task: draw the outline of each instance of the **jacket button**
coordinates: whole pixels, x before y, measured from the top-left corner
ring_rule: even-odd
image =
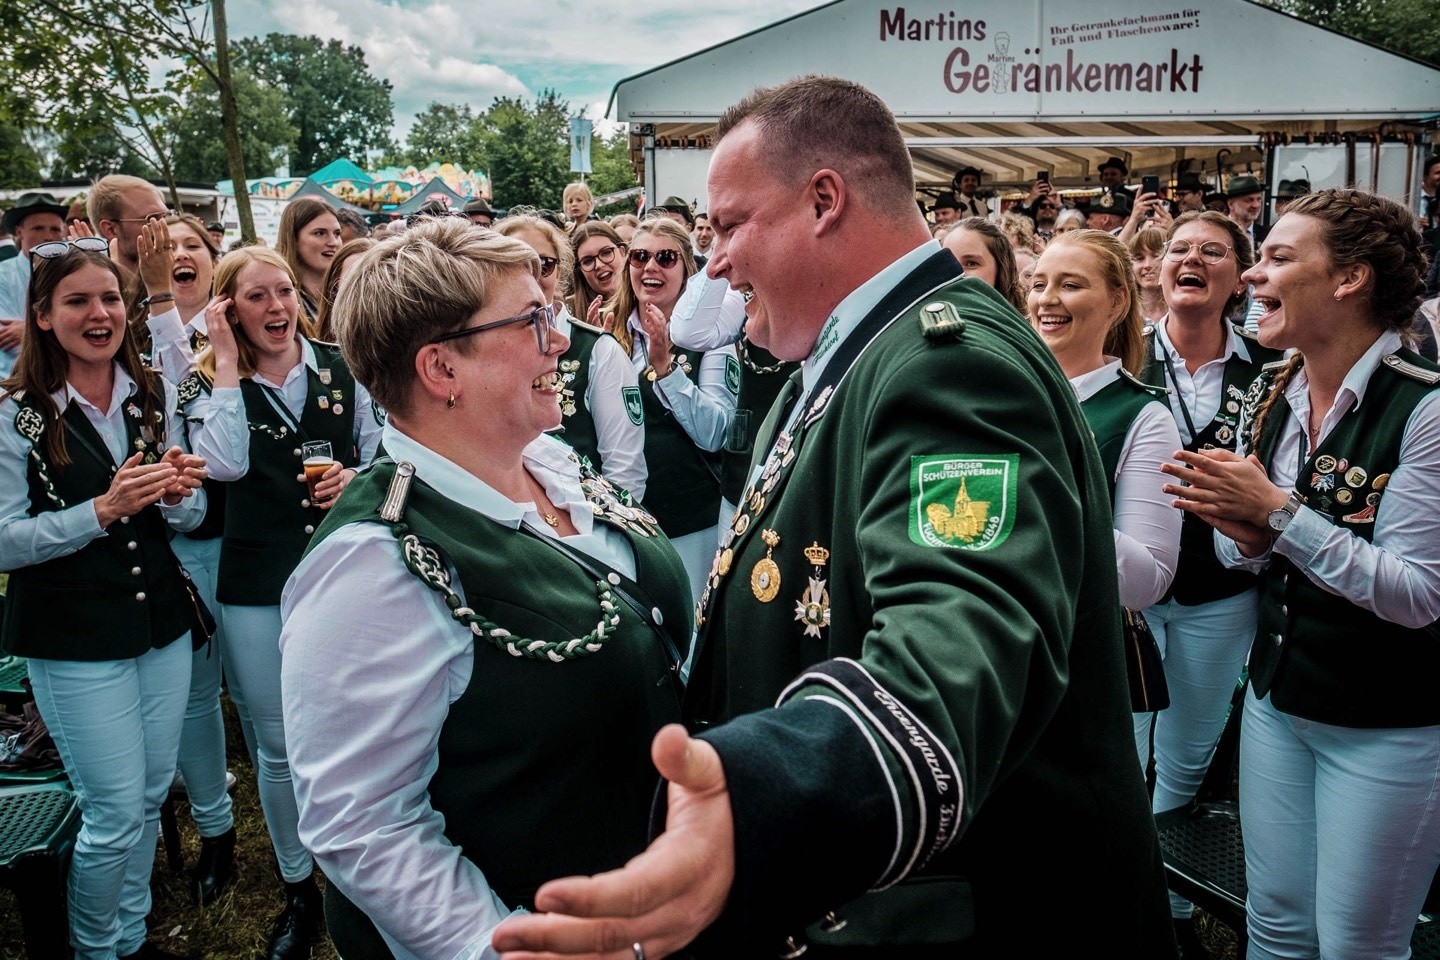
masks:
[[[300,506],[303,508],[307,508],[311,506],[311,501],[307,498],[300,501]]]
[[[302,473],[296,476],[296,482],[305,482],[305,475]]]
[[[663,625],[664,619],[662,612],[657,606],[651,610],[652,619],[656,625]]]
[[[1284,604],[1283,603],[1280,609],[1282,614],[1288,616],[1288,605]]]
[[[297,457],[302,457],[302,450],[299,448],[295,448],[293,451],[293,455]]]
[[[313,525],[306,525],[304,528],[304,533],[309,534],[313,534],[315,529]]]
[[[1283,641],[1282,635],[1278,633],[1272,635],[1272,639],[1274,643],[1277,647],[1282,645]]]
[[[621,582],[621,578],[619,574],[612,571],[607,576],[608,582],[612,585],[619,585]]]
[[[138,543],[133,540],[127,543],[127,549],[132,550],[136,550],[138,547]]]
[[[129,524],[131,520],[130,516],[125,516],[119,519],[122,524]]]
[[[141,575],[142,571],[141,567],[137,566],[131,569],[131,574],[135,576]]]
[[[146,595],[143,591],[139,592],[135,595],[135,599],[140,602],[144,602],[146,599]]]

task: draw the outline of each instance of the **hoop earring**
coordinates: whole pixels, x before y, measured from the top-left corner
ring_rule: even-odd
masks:
[[[456,408],[456,397],[452,389],[449,395],[447,402],[447,408],[452,410]]]

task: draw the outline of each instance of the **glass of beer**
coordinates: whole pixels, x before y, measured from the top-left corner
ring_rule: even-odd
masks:
[[[309,441],[302,444],[302,458],[303,470],[311,502],[316,503],[322,502],[316,497],[316,485],[335,461],[333,455],[331,443],[327,441]]]

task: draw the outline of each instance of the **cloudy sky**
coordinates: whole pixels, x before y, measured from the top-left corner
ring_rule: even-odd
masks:
[[[403,139],[415,115],[433,100],[486,109],[495,96],[532,96],[544,88],[556,88],[575,110],[598,120],[616,81],[821,4],[823,0],[480,0],[309,0],[281,3],[276,0],[233,0],[226,6],[232,37],[280,32],[333,38],[362,47],[372,73],[393,84],[397,138]]]

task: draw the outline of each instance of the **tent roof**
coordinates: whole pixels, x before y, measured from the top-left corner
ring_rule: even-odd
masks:
[[[368,209],[343,201],[327,190],[312,178],[307,177],[304,181],[288,199],[293,200],[303,197],[314,197],[322,200],[336,209],[347,209],[354,210],[365,216],[373,212]]]
[[[421,187],[417,187],[409,199],[388,212],[393,214],[406,215],[417,212],[426,202],[439,196],[447,197],[451,209],[458,210],[464,205],[467,199],[454,190],[441,178],[437,176]]]
[[[1091,179],[1106,156],[1126,159],[1133,178],[1141,170],[1160,172],[1187,158],[1263,161],[1263,145],[1291,138],[1343,138],[1346,133],[1402,132],[1398,122],[1432,120],[1440,103],[1440,69],[1318,27],[1249,0],[1203,0],[1188,7],[1159,0],[1114,0],[1099,7],[1089,0],[1022,0],[957,8],[937,0],[915,0],[903,6],[876,0],[838,0],[618,82],[611,101],[617,120],[652,126],[659,146],[706,146],[721,112],[754,88],[809,73],[838,74],[867,85],[892,108],[908,142],[921,186],[947,184],[956,169],[969,164],[985,169],[987,182],[1027,182],[1042,168],[1057,178]]]
[[[308,176],[320,184],[337,181],[354,181],[366,184],[371,184],[373,177],[347,158],[338,158]]]

